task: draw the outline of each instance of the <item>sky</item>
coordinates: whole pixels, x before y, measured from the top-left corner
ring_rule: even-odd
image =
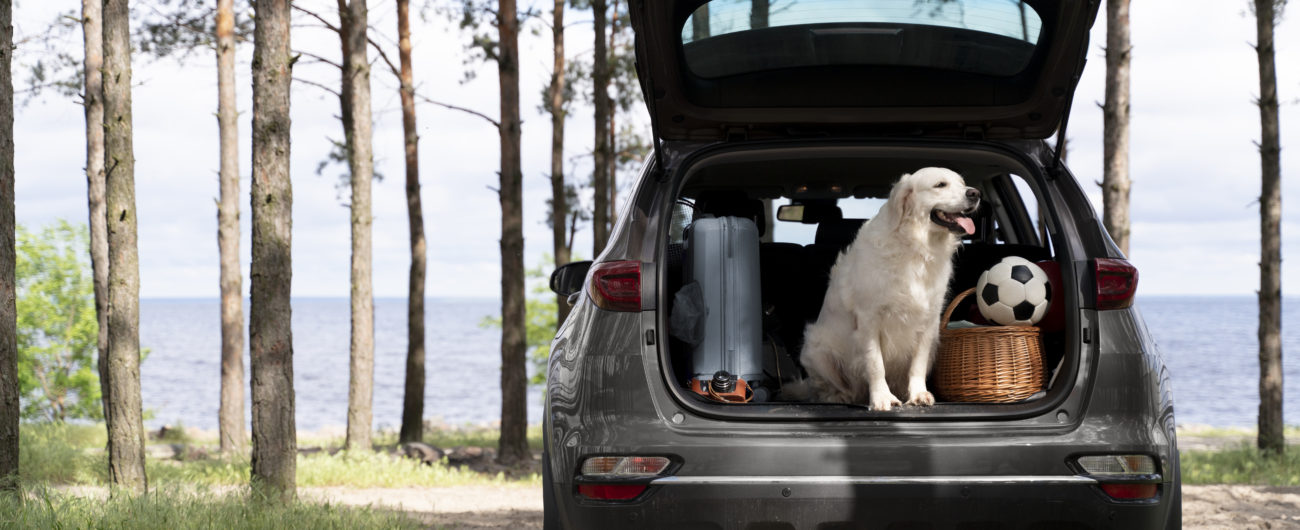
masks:
[[[1258,93],[1254,22],[1245,0],[1139,1],[1132,6],[1131,259],[1141,272],[1139,295],[1253,294],[1258,286],[1259,113],[1253,102]],[[216,235],[217,147],[215,55],[208,49],[180,59],[155,60],[137,56],[133,63],[136,184],[142,297],[216,297],[219,291]],[[428,239],[428,296],[498,298],[500,213],[496,192],[499,156],[497,131],[480,118],[423,104],[418,109],[422,195]],[[311,297],[346,297],[349,291],[349,214],[335,188],[341,166],[315,172],[333,140],[342,138],[337,98],[309,84],[295,83],[292,97],[293,295]],[[62,219],[85,222],[84,114],[78,101],[49,93],[17,109],[15,119],[17,220],[33,228]],[[374,290],[377,297],[404,297],[409,263],[401,121],[396,80],[379,62],[372,77],[376,170],[385,178],[373,186]],[[526,264],[533,267],[552,246],[544,216],[549,193],[550,119],[540,108],[542,91],[551,73],[550,29],[534,19],[520,34]],[[470,38],[445,18],[432,13],[412,28],[417,89],[424,95],[496,116],[499,108],[495,63],[467,62],[464,45]],[[1300,189],[1296,188],[1300,135],[1294,125],[1300,117],[1300,23],[1285,17],[1277,30],[1277,58],[1281,111],[1283,186],[1283,290],[1289,296],[1300,292],[1300,205]],[[1069,165],[1100,212],[1101,155],[1105,25],[1103,6],[1069,123]],[[242,259],[247,292],[251,83],[251,44],[240,46],[237,68],[240,128]],[[569,175],[589,175],[593,125],[590,110],[578,107],[565,127]],[[61,11],[78,7],[74,2],[24,2],[14,8],[17,38],[43,30]],[[340,54],[336,36],[297,16],[292,38],[293,48],[332,58]],[[570,57],[592,54],[590,15],[570,11],[565,49]],[[370,24],[395,57],[396,14],[392,2],[371,2]],[[294,76],[337,85],[337,69],[303,60]],[[590,227],[577,237],[576,252],[590,258]],[[81,35],[74,31],[61,44],[79,56]],[[298,3],[328,13],[334,3],[316,0]],[[19,48],[14,57],[21,65],[36,52]],[[643,109],[630,119],[649,128]]]

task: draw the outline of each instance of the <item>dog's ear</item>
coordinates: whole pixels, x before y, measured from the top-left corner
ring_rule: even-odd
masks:
[[[914,187],[911,174],[905,174],[893,185],[888,202],[889,207],[893,209],[893,213],[900,222],[911,214],[914,207]]]

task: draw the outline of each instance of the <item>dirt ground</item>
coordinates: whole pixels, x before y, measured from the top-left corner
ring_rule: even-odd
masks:
[[[540,488],[516,488],[459,487],[420,489],[414,488],[390,489],[302,488],[302,497],[350,505],[380,507],[403,510],[433,526],[451,528],[541,528],[542,504]],[[1300,487],[1281,487],[1222,485],[1196,486],[1184,485],[1183,528],[1200,530],[1237,529],[1300,530]]]

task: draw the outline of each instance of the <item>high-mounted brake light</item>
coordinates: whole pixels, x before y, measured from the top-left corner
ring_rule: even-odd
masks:
[[[1099,310],[1122,309],[1130,307],[1133,303],[1138,281],[1138,271],[1132,264],[1123,259],[1101,258],[1095,258],[1094,267],[1096,291],[1096,306]]]
[[[1091,455],[1080,457],[1076,460],[1080,468],[1099,482],[1099,488],[1114,500],[1138,500],[1151,499],[1158,496],[1158,479],[1154,459],[1147,455]]]
[[[578,494],[588,499],[610,501],[630,500],[639,497],[648,487],[648,483],[638,482],[638,479],[649,479],[662,474],[670,466],[671,461],[665,457],[623,456],[602,456],[587,458],[581,466],[579,476],[584,481],[577,486]]]
[[[598,263],[591,267],[591,287],[588,291],[594,303],[600,308],[612,311],[634,312],[641,309],[640,261],[614,261]]]

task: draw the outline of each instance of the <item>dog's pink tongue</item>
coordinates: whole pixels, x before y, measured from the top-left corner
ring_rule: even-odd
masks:
[[[968,217],[960,216],[955,219],[958,224],[962,227],[967,235],[973,235],[975,230],[974,224],[972,219]]]

